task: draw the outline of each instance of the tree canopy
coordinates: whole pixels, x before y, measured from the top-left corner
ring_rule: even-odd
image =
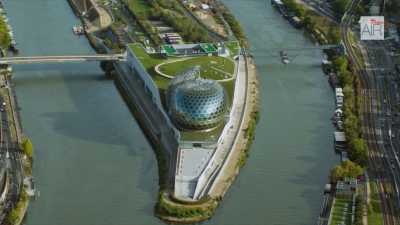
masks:
[[[335,183],[340,180],[342,180],[347,177],[350,178],[356,178],[364,173],[363,168],[355,163],[349,160],[347,160],[336,166],[331,170],[331,172],[330,176],[331,182]]]
[[[33,154],[33,146],[31,140],[28,138],[27,138],[23,141],[22,146],[23,150],[26,155],[30,158],[32,158]]]

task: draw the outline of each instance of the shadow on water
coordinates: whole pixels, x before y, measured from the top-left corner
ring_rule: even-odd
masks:
[[[59,64],[15,65],[13,75],[25,130],[32,139],[35,149],[34,173],[41,195],[39,199],[32,203],[26,224],[33,225],[57,224],[62,225],[114,224],[118,225],[155,224],[160,223],[153,215],[153,208],[157,197],[158,183],[156,160],[151,148],[118,92],[113,82],[105,79],[103,73],[99,68],[99,63],[67,63]],[[22,55],[48,55],[95,54],[85,38],[78,38],[72,34],[71,27],[80,22],[73,14],[66,0],[55,1],[43,0],[30,1],[16,0],[5,2],[6,8]]]

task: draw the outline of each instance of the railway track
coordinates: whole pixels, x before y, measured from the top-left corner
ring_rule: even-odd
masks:
[[[361,115],[361,118],[363,138],[367,141],[369,170],[372,180],[377,184],[381,201],[381,205],[383,217],[383,221],[385,225],[395,225],[397,222],[394,216],[394,208],[389,197],[392,189],[388,190],[388,181],[391,181],[390,184],[394,183],[397,188],[396,179],[389,162],[389,173],[387,170],[387,157],[384,144],[383,145],[381,128],[377,126],[378,122],[376,117],[379,117],[380,107],[379,100],[382,99],[375,79],[376,77],[374,71],[366,72],[364,65],[360,58],[351,42],[350,29],[354,16],[352,13],[360,1],[358,0],[353,0],[350,5],[342,20],[341,27],[341,34],[350,62],[353,66],[353,72],[358,75],[360,82],[361,90],[358,91],[358,97],[361,98],[362,104],[360,111]]]
[[[22,189],[22,165],[20,161],[21,156],[17,146],[12,142],[10,126],[8,117],[7,110],[2,110],[0,113],[0,147],[1,157],[3,157],[7,164],[7,174],[10,176],[9,183],[10,188],[6,195],[4,203],[4,207],[0,214],[0,224],[4,224],[6,217],[16,205],[19,199]],[[0,103],[4,102],[3,96],[0,96]],[[0,106],[3,107],[11,107],[9,106]],[[0,79],[7,79],[2,77]]]

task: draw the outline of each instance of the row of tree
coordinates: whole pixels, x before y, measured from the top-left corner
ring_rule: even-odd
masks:
[[[238,40],[241,47],[248,48],[249,46],[246,35],[245,34],[240,24],[231,12],[225,7],[221,7],[222,11],[222,16],[228,24],[233,33]]]
[[[147,19],[148,15],[147,15],[146,11],[138,11],[133,1],[127,1],[127,6],[132,15],[136,20],[137,24],[140,26],[150,39],[155,46],[159,45],[162,43],[161,39],[158,35],[157,31],[153,26]]]
[[[332,8],[338,18],[341,18],[346,11],[348,7],[351,0],[335,0],[331,3],[332,7]],[[367,13],[367,8],[366,6],[370,4],[370,0],[363,0],[362,4],[358,4],[355,10],[355,15],[356,13],[357,17],[364,15]]]
[[[169,26],[173,27],[175,31],[176,31],[186,40],[190,42],[209,42],[210,40],[207,32],[191,19],[184,15],[180,13],[180,10],[176,11],[169,8],[164,8],[163,5],[157,3],[157,1],[152,1],[152,8],[149,12],[149,18],[153,20],[160,20],[164,22]],[[180,6],[175,6],[178,7]]]
[[[363,174],[363,168],[357,164],[349,160],[347,160],[334,167],[331,171],[330,177],[331,181],[331,182],[335,183],[340,180],[341,180],[346,177],[351,178],[356,178],[359,176]]]
[[[136,9],[134,4],[129,4],[129,8],[136,18],[139,24],[147,34],[155,45],[159,45],[163,43],[159,36],[159,32],[155,27],[149,20],[157,20],[162,21],[173,28],[178,33],[188,42],[209,42],[210,40],[207,32],[191,19],[184,15],[184,12],[180,4],[175,1],[161,0],[149,0],[144,2],[145,6],[149,9],[140,11]]]
[[[328,31],[329,32],[323,32],[321,28],[317,26],[317,20],[320,16],[317,15],[313,12],[305,8],[303,5],[299,4],[294,0],[283,0],[283,2],[286,8],[289,12],[293,12],[295,15],[301,19],[306,30],[307,30],[315,34],[315,36],[321,35],[316,33],[316,30],[320,31],[323,35],[325,38],[321,38],[319,39],[324,39],[326,38],[326,40],[319,40],[320,42],[323,41],[328,42],[331,44],[336,44],[340,42],[340,31],[338,27],[334,25],[330,25]],[[323,44],[325,43],[320,43]]]
[[[335,167],[331,172],[331,179],[334,182],[347,176],[355,177],[361,174],[363,170],[363,167],[367,166],[367,146],[364,140],[362,139],[361,126],[358,115],[359,103],[354,91],[357,87],[358,81],[350,70],[349,64],[347,58],[343,56],[337,56],[336,53],[332,53],[330,58],[333,59],[333,70],[337,73],[345,95],[343,111],[344,111],[344,128],[348,142],[348,150],[350,161]],[[311,11],[306,9],[303,5],[298,4],[295,0],[283,0],[284,5],[289,12],[292,12],[301,19],[306,30],[313,32],[316,30],[322,30],[318,27],[317,22],[319,16],[314,15]],[[324,34],[330,44],[339,44],[341,39],[339,27],[332,25]],[[335,0],[340,3],[332,3],[337,4],[345,11],[347,6],[345,1],[350,1],[348,0]]]
[[[3,18],[0,18],[0,47],[3,49],[8,50],[9,47],[11,43],[11,38],[9,34],[9,30],[6,23]]]
[[[345,96],[343,109],[344,115],[344,130],[346,134],[346,138],[348,142],[348,148],[349,158],[361,166],[366,168],[368,157],[367,150],[367,146],[363,138],[362,139],[361,124],[359,118],[359,112],[360,104],[359,100],[356,95],[354,90],[358,89],[359,83],[357,78],[349,69],[349,64],[347,58],[344,56],[338,56],[334,61],[333,65],[336,72],[338,74],[339,80],[343,88],[344,96]]]

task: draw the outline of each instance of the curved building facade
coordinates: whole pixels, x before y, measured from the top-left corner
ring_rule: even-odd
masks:
[[[193,129],[197,130],[213,128],[222,121],[226,112],[227,104],[226,94],[222,86],[217,82],[213,80],[209,80],[200,78],[200,67],[194,67],[194,68],[175,77],[170,83],[167,94],[168,111],[171,118],[180,129]]]

